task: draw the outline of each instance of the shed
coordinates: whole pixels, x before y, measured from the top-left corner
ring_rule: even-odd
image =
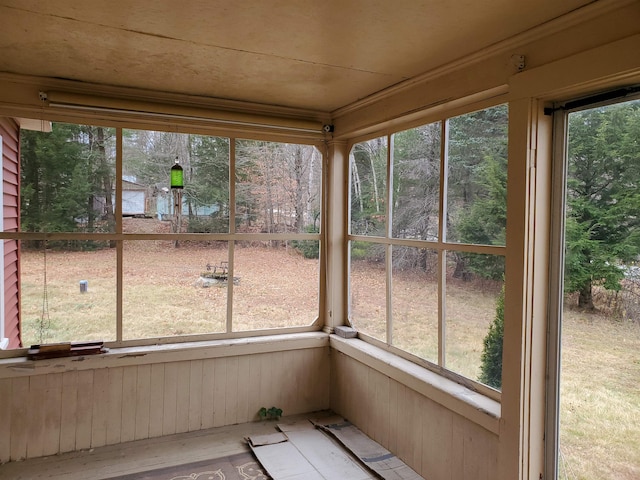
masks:
[[[131,181],[126,180],[122,180],[122,215],[127,216],[146,215],[147,195],[147,191],[146,187]]]

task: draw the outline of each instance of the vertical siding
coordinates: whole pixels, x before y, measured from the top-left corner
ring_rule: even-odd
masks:
[[[0,463],[9,459],[11,455],[11,436],[5,433],[6,428],[11,426],[12,422],[11,418],[13,411],[12,399],[13,397],[13,380],[9,378],[0,379],[0,425],[2,429],[2,434],[0,434]]]
[[[62,387],[62,404],[59,421],[60,425],[60,444],[59,451],[62,453],[74,451],[76,447],[76,430],[77,418],[76,414],[78,402],[78,371],[63,372]],[[15,430],[11,429],[10,435],[13,436]],[[6,461],[7,457],[2,457],[0,461]]]
[[[0,424],[3,428],[0,438],[0,463],[90,448],[199,429],[258,420],[258,411],[261,406],[282,408],[286,416],[329,408],[329,346],[280,352],[129,366],[0,378]],[[314,384],[308,395],[300,393],[306,382]],[[268,381],[261,381],[261,373],[267,374]],[[286,367],[281,361],[286,353]]]
[[[112,421],[120,424],[120,441],[124,442],[135,440],[136,413],[137,407],[136,397],[138,393],[136,389],[139,366],[128,366],[123,368],[122,383],[122,398],[120,411],[116,412],[116,416]]]
[[[5,231],[17,231],[19,223],[19,127],[13,119],[0,117],[0,134],[3,144],[2,149],[3,213]],[[5,317],[5,330],[4,334],[9,340],[9,348],[16,348],[21,347],[19,306],[18,251],[18,242],[14,240],[4,240],[4,247]]]
[[[144,365],[137,368],[136,405],[134,439],[140,439],[149,438],[150,412],[150,399],[151,377],[151,365]]]
[[[331,409],[349,420],[372,438],[394,453],[428,480],[494,480],[497,476],[498,437],[494,434],[395,380],[340,352],[333,350],[331,358]]]

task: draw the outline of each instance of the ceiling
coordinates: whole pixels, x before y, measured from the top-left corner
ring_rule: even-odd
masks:
[[[587,4],[590,0],[327,0],[133,0],[0,0],[0,72],[61,78],[84,82],[235,100],[329,112],[526,31]]]

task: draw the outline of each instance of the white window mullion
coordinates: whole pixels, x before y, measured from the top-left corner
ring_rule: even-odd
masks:
[[[114,211],[116,234],[123,234],[122,203],[123,156],[123,149],[122,128],[118,127],[116,130],[116,143],[115,202]],[[123,258],[124,248],[124,240],[116,240],[116,247],[116,341],[120,343],[123,339],[123,290],[124,284],[123,280],[124,262]]]
[[[550,260],[549,283],[549,322],[547,344],[547,400],[545,446],[545,469],[550,478],[557,478],[558,472],[559,423],[560,405],[560,378],[561,322],[563,311],[565,230],[567,159],[567,144],[568,116],[567,112],[558,110],[553,115],[553,163],[552,180],[551,251],[553,256]]]
[[[443,120],[441,124],[440,165],[439,213],[438,236],[438,244],[441,246],[438,249],[438,272],[437,272],[438,284],[438,365],[445,367],[446,349],[446,274],[447,252],[442,247],[446,239],[447,203],[448,173],[448,144],[449,124],[449,120]]]
[[[229,138],[229,195],[228,199],[229,203],[229,232],[231,235],[235,234],[236,200],[235,187],[236,143],[236,138]],[[226,323],[226,333],[232,332],[233,326],[233,311],[234,263],[235,241],[230,239],[227,245],[228,251],[227,298]]]
[[[393,157],[392,153],[394,144],[394,138],[392,134],[387,137],[387,173],[385,221],[385,237],[389,240],[392,236],[392,229],[393,175]],[[393,285],[392,270],[393,263],[392,250],[392,245],[388,242],[385,249],[386,269],[386,318],[387,320],[386,325],[387,329],[386,336],[388,345],[393,345],[393,317],[392,313],[393,307],[392,289]]]

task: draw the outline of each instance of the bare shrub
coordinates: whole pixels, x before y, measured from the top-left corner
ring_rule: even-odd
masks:
[[[640,324],[640,278],[627,278],[621,282],[621,287],[620,291],[606,290],[603,288],[594,288],[593,298],[596,308],[605,315],[609,317],[621,320],[627,320],[636,322]]]

